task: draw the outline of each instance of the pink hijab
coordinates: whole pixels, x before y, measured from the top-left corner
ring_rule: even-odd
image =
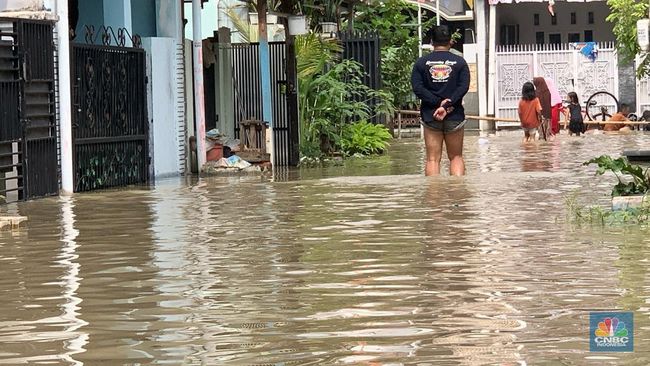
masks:
[[[551,97],[551,106],[555,106],[562,103],[562,97],[561,97],[559,92],[553,79],[548,78],[544,78],[545,81],[549,90]]]

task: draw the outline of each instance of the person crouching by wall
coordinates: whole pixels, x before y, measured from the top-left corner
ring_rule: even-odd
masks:
[[[627,117],[630,112],[630,107],[628,104],[622,103],[617,113],[614,114],[607,122],[619,122],[630,121]],[[618,131],[625,132],[630,131],[630,127],[629,127],[624,123],[608,123],[603,126],[603,131],[608,132],[614,132]]]

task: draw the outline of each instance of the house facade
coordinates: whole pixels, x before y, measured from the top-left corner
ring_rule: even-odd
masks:
[[[603,90],[613,93],[619,100],[635,106],[637,82],[634,77],[634,66],[620,63],[616,49],[612,23],[606,21],[609,11],[606,1],[594,0],[547,1],[537,0],[475,0],[474,4],[476,33],[476,43],[466,45],[465,55],[468,60],[475,61],[477,67],[478,105],[478,115],[517,120],[517,105],[522,84],[537,75],[553,79],[563,95],[573,90],[578,93],[583,103],[594,92]],[[588,42],[595,42],[599,51],[595,59],[586,58],[579,50]],[[495,122],[481,121],[481,129],[489,130],[495,127]],[[519,124],[515,122],[497,122],[496,127]],[[610,105],[609,110],[616,109],[615,105]]]
[[[503,3],[496,4],[496,28],[499,35],[496,39],[499,45],[538,44],[559,44],[581,42],[611,42],[616,40],[612,31],[613,25],[605,20],[609,13],[609,9],[605,1],[578,2],[558,1],[553,6],[553,15],[549,10],[549,2]]]
[[[42,59],[53,64],[54,79],[51,86],[45,85],[55,97],[51,113],[56,119],[56,132],[48,133],[57,140],[59,165],[54,168],[48,166],[46,175],[58,175],[63,192],[81,191],[152,181],[156,178],[184,174],[187,164],[187,139],[181,2],[173,0],[4,0],[0,5],[0,32],[30,27],[33,19],[48,21],[55,25],[54,32],[50,29],[54,55]],[[17,191],[36,190],[28,186],[39,179],[34,179],[24,187],[21,179],[14,179]],[[25,94],[36,84],[22,77],[16,81],[25,84]],[[3,41],[14,43],[8,50],[24,47],[8,36],[2,36]],[[28,61],[33,57],[28,50],[16,53],[17,57],[25,53]],[[15,170],[11,173],[5,172],[5,178],[12,174],[20,176]],[[29,152],[28,146],[26,151],[17,151],[19,156]],[[49,190],[45,195],[59,192]]]

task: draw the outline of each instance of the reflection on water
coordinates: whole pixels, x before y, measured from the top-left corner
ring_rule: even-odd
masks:
[[[589,362],[650,365],[649,279],[650,257],[648,228],[633,227],[596,228],[567,226],[563,201],[567,194],[578,192],[580,201],[606,203],[613,177],[597,177],[580,163],[602,153],[618,154],[625,148],[648,148],[646,135],[567,137],[548,143],[522,144],[518,133],[483,138],[467,137],[468,176],[423,178],[423,146],[418,140],[395,142],[390,155],[376,160],[351,160],[342,165],[318,169],[284,171],[275,182],[253,177],[163,181],[153,190],[114,191],[40,200],[2,208],[30,217],[27,230],[0,233],[0,291],[4,300],[0,305],[0,364],[124,365],[163,364],[175,365],[328,364],[386,365],[585,364]],[[588,311],[622,309],[635,311],[635,354],[607,354],[605,359],[588,352]]]

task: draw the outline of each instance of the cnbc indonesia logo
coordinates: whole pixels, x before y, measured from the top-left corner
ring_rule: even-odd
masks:
[[[631,352],[633,349],[633,320],[632,313],[590,313],[590,351],[594,352]]]

